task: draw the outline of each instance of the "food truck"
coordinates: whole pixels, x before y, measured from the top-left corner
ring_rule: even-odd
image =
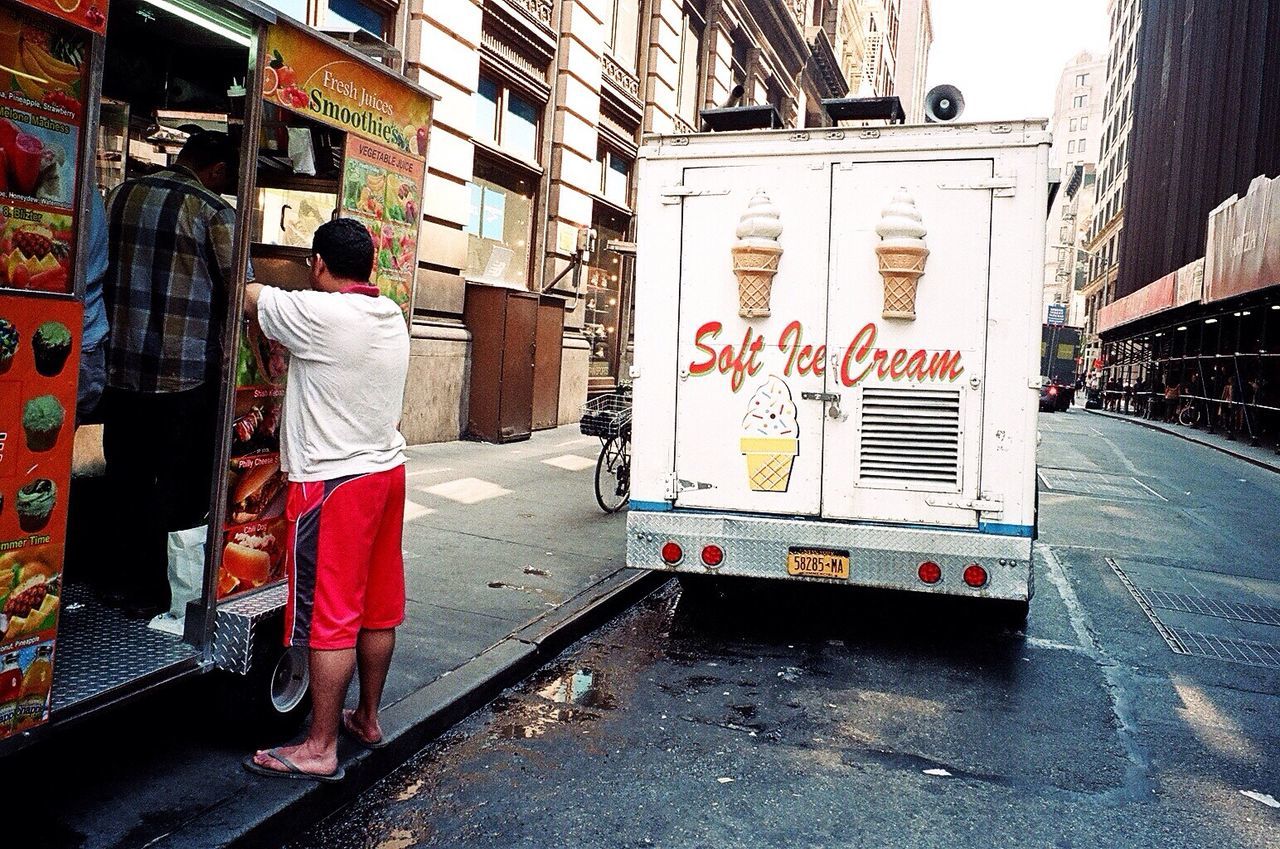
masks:
[[[247,279],[287,288],[307,287],[312,233],[337,215],[354,217],[368,227],[376,246],[374,282],[410,316],[433,96],[379,61],[248,0],[0,0],[0,755],[14,750],[75,720],[195,674],[226,674],[263,718],[286,724],[305,713],[309,678],[305,652],[282,648],[285,481],[280,467],[278,433],[287,367],[286,354],[239,319]],[[201,129],[226,132],[240,150],[239,185],[227,201],[235,208],[234,279],[225,282],[216,328],[222,349],[207,525],[167,534],[174,610],[151,621],[129,618],[100,598],[133,557],[129,506],[102,473],[101,428],[75,418],[90,197],[172,164],[187,137]]]
[[[1025,621],[1032,587],[1031,555],[1036,526],[1036,433],[1043,229],[1050,138],[1040,121],[709,133],[650,137],[640,150],[631,503],[627,525],[629,566],[677,574],[693,587],[708,576],[741,576],[916,591],[973,598],[991,617]]]

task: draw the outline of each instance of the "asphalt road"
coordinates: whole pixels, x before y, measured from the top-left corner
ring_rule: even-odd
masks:
[[[1138,427],[1076,411],[1042,417],[1042,526],[1030,623],[1024,636],[986,626],[971,607],[916,597],[786,586],[742,587],[723,598],[684,597],[673,582],[473,717],[289,847],[505,847],[509,846],[686,847],[767,846],[1123,847],[1280,847],[1280,640],[1280,476],[1213,451]]]

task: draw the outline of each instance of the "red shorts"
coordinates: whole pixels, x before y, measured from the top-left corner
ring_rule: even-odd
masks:
[[[405,497],[405,469],[403,465],[387,471],[349,476],[326,481],[289,483],[286,508],[288,524],[286,563],[290,590],[286,610],[284,644],[325,650],[354,648],[360,629],[392,629],[404,621],[405,598],[402,538]]]

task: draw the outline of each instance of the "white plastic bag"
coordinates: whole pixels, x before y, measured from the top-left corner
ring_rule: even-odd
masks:
[[[314,148],[310,129],[304,128],[290,127],[288,131],[288,154],[293,166],[294,173],[300,175],[315,176],[316,168]]]
[[[192,529],[170,532],[168,536],[168,578],[171,595],[170,612],[154,617],[149,626],[155,629],[180,636],[183,632],[187,604],[197,598],[202,591],[205,562],[205,548],[208,526],[204,525]]]

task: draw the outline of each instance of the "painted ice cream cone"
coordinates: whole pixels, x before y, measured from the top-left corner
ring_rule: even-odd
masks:
[[[736,229],[737,240],[731,250],[734,270],[739,286],[740,315],[747,318],[770,316],[770,300],[773,279],[778,270],[783,251],[778,241],[782,228],[779,212],[764,192],[760,190],[751,200]]]
[[[883,318],[915,320],[915,302],[919,278],[923,275],[929,251],[923,238],[927,233],[912,196],[902,187],[884,210],[876,230],[882,241],[876,248],[879,272],[884,280]]]
[[[743,434],[740,440],[740,449],[745,458],[748,481],[751,490],[763,492],[787,492],[795,458],[799,452],[799,433],[795,407],[789,388],[779,377],[772,376],[758,388],[748,403],[748,410],[743,422]]]

